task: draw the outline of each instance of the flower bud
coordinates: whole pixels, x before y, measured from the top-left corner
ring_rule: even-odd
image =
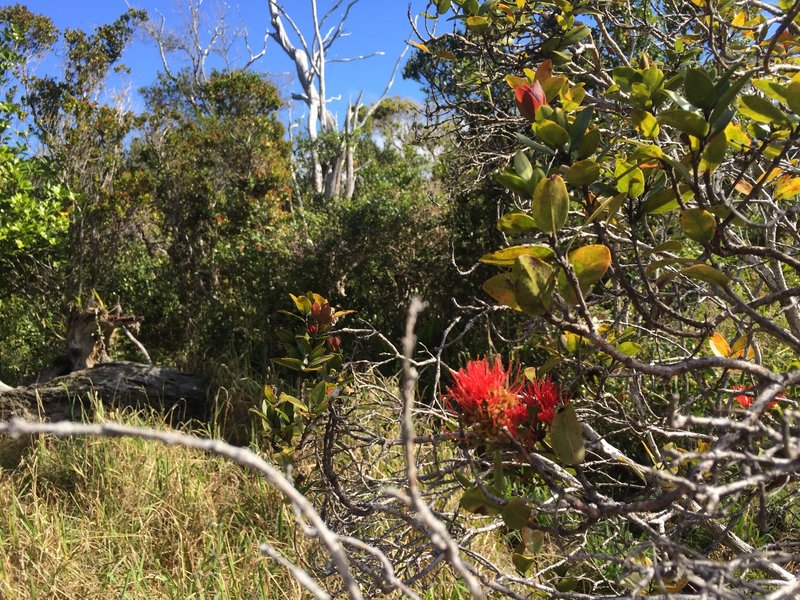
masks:
[[[532,122],[535,120],[536,111],[542,106],[548,104],[544,91],[538,80],[531,84],[526,84],[515,88],[515,99],[518,108],[523,117]]]

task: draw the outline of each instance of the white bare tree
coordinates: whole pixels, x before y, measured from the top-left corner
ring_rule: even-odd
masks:
[[[379,99],[367,110],[363,110],[363,91],[355,101],[349,103],[342,128],[328,107],[328,103],[341,97],[330,97],[326,77],[326,68],[329,64],[339,62],[353,62],[384,54],[380,52],[344,58],[330,58],[330,51],[336,41],[347,35],[345,30],[346,22],[359,0],[334,0],[326,12],[320,14],[317,0],[309,0],[312,20],[312,32],[303,33],[296,21],[277,0],[268,0],[271,24],[275,31],[269,33],[294,64],[301,91],[293,95],[293,99],[303,102],[307,108],[307,133],[311,144],[312,180],[314,192],[329,198],[337,196],[352,197],[355,189],[356,171],[354,160],[354,135],[364,126],[378,105],[389,93],[398,69],[406,50],[401,53],[384,90]],[[318,150],[319,134],[334,134],[339,140],[337,149],[332,159],[323,159]]]

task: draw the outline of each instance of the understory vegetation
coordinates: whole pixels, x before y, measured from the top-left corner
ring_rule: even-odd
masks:
[[[19,4],[0,7],[0,398],[43,381],[48,365],[69,359],[65,332],[75,310],[100,312],[143,324],[106,349],[115,360],[151,360],[199,375],[209,391],[203,418],[189,420],[148,407],[130,411],[93,395],[73,422],[0,421],[0,594],[1,598],[565,598],[793,598],[800,594],[800,228],[800,1],[574,2],[563,0],[431,0],[413,23],[403,76],[421,84],[421,102],[389,95],[365,105],[360,95],[335,114],[325,68],[357,2],[309,2],[312,27],[304,35],[295,18],[300,4],[267,0],[269,51],[247,42],[222,19],[208,24],[200,2],[189,2],[185,31],[134,8],[92,31],[64,30]],[[139,91],[141,110],[110,96],[108,80],[126,71],[124,55],[136,35],[148,36],[164,60],[157,78]],[[298,72],[290,100],[268,76],[272,51],[286,54]],[[64,59],[58,72],[45,74],[36,65],[54,55]]]

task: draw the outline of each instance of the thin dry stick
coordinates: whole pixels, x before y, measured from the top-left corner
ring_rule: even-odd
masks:
[[[268,482],[279,490],[313,526],[315,535],[319,538],[329,551],[336,569],[343,581],[344,588],[352,600],[362,600],[363,596],[357,583],[351,572],[347,555],[337,535],[329,529],[319,514],[309,502],[278,469],[247,448],[237,447],[216,439],[205,439],[175,431],[161,431],[156,429],[123,425],[114,423],[86,424],[67,422],[52,423],[40,422],[30,422],[23,419],[16,418],[6,422],[0,422],[0,434],[5,433],[14,436],[45,433],[60,437],[91,436],[111,438],[116,437],[130,437],[156,441],[167,445],[184,447],[209,452],[228,459],[244,467],[248,467],[262,474]]]
[[[472,596],[481,600],[487,598],[478,580],[470,571],[460,557],[458,546],[449,534],[444,524],[435,517],[421,495],[417,474],[414,444],[415,435],[412,417],[415,397],[415,386],[418,375],[416,369],[410,364],[416,342],[414,331],[418,315],[423,311],[426,305],[417,297],[413,297],[409,309],[403,344],[403,367],[402,386],[403,404],[401,437],[403,442],[410,501],[417,513],[417,518],[428,530],[432,542],[443,551],[448,561],[465,582]]]
[[[320,587],[307,572],[287,559],[268,543],[265,542],[260,545],[259,550],[262,554],[271,558],[280,564],[289,571],[294,579],[296,580],[319,600],[330,600],[330,595]]]

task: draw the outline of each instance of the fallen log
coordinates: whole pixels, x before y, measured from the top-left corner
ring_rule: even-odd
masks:
[[[54,421],[63,420],[90,419],[98,402],[108,409],[126,407],[159,409],[172,423],[195,419],[204,419],[208,416],[207,384],[198,376],[181,372],[173,368],[130,362],[103,362],[89,369],[82,369],[44,382],[31,385],[0,389],[0,420],[5,421],[13,417]]]

